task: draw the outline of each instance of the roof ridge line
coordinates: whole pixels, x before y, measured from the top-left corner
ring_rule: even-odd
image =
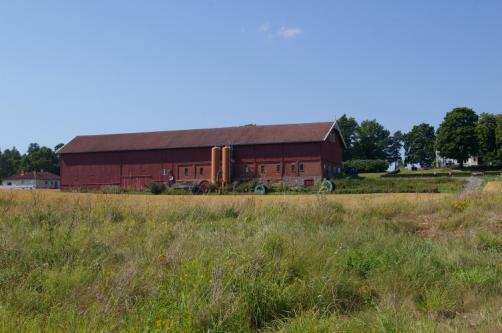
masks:
[[[309,125],[316,124],[329,123],[333,123],[333,121],[320,121],[316,122],[294,123],[269,124],[250,124],[230,126],[220,127],[197,128],[185,129],[161,130],[155,131],[133,132],[112,133],[100,134],[89,134],[77,135],[74,137],[87,137],[110,136],[126,135],[145,134],[155,133],[178,132],[203,131],[206,130],[216,130],[237,128],[250,127],[261,127],[284,126]]]

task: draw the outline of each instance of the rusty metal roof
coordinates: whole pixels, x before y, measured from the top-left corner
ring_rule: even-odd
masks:
[[[39,180],[58,180],[61,178],[60,177],[52,173],[43,171],[30,171],[28,172],[22,172],[10,177],[3,179],[6,180],[32,180],[36,179]]]
[[[323,142],[331,130],[335,127],[333,122],[318,122],[312,123],[273,125],[249,125],[221,128],[197,129],[154,132],[77,136],[57,152],[61,154],[73,153],[123,151],[167,149],[172,148],[205,147],[219,145],[239,145],[285,143],[314,142]]]

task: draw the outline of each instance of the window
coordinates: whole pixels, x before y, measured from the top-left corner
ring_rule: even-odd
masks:
[[[281,172],[281,166],[282,165],[278,164],[276,166],[276,172]]]
[[[48,181],[45,181],[45,185],[48,185]]]
[[[199,175],[203,175],[204,174],[204,170],[202,166],[199,170]]]
[[[304,186],[306,187],[310,187],[314,186],[314,180],[312,179],[305,179],[304,182]]]
[[[291,164],[291,171],[294,172],[296,171],[296,164],[292,163],[294,164]]]
[[[263,165],[260,166],[260,171],[261,173],[265,173],[265,166]]]
[[[166,175],[168,174],[168,170],[164,168],[165,169],[161,169],[161,175],[165,176]]]
[[[304,164],[303,163],[299,163],[299,170],[300,172],[304,172]]]
[[[184,176],[188,176],[188,168],[184,168]]]
[[[250,170],[249,166],[246,165],[245,168],[245,172],[246,174],[250,172]]]

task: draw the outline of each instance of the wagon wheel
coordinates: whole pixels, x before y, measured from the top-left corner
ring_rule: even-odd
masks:
[[[263,184],[260,184],[255,187],[254,192],[261,195],[267,194],[268,190],[267,186]]]
[[[209,191],[209,182],[205,180],[203,181],[201,181],[198,186],[199,192],[201,194],[207,194]]]
[[[319,193],[329,193],[334,191],[335,187],[335,185],[333,181],[326,179],[322,181],[319,188]]]

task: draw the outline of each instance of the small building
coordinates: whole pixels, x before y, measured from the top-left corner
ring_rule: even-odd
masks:
[[[60,177],[52,173],[43,171],[37,171],[25,172],[21,171],[21,172],[13,176],[7,178],[2,181],[2,187],[7,188],[35,188],[56,189],[60,188]]]
[[[449,158],[443,157],[440,155],[439,151],[436,151],[436,167],[440,168],[449,167],[457,167],[459,164],[457,160]],[[479,165],[479,160],[478,156],[470,156],[467,161],[464,161],[463,165],[466,166],[475,166]]]
[[[249,125],[232,127],[123,134],[77,136],[58,151],[61,161],[61,190],[93,189],[108,186],[115,186],[141,189],[153,182],[176,186],[186,184],[204,186],[210,183],[225,183],[254,180],[260,183],[269,183],[280,182],[285,184],[310,186],[318,182],[323,178],[331,178],[342,170],[342,155],[345,145],[339,129],[335,122],[327,122],[275,125]]]

